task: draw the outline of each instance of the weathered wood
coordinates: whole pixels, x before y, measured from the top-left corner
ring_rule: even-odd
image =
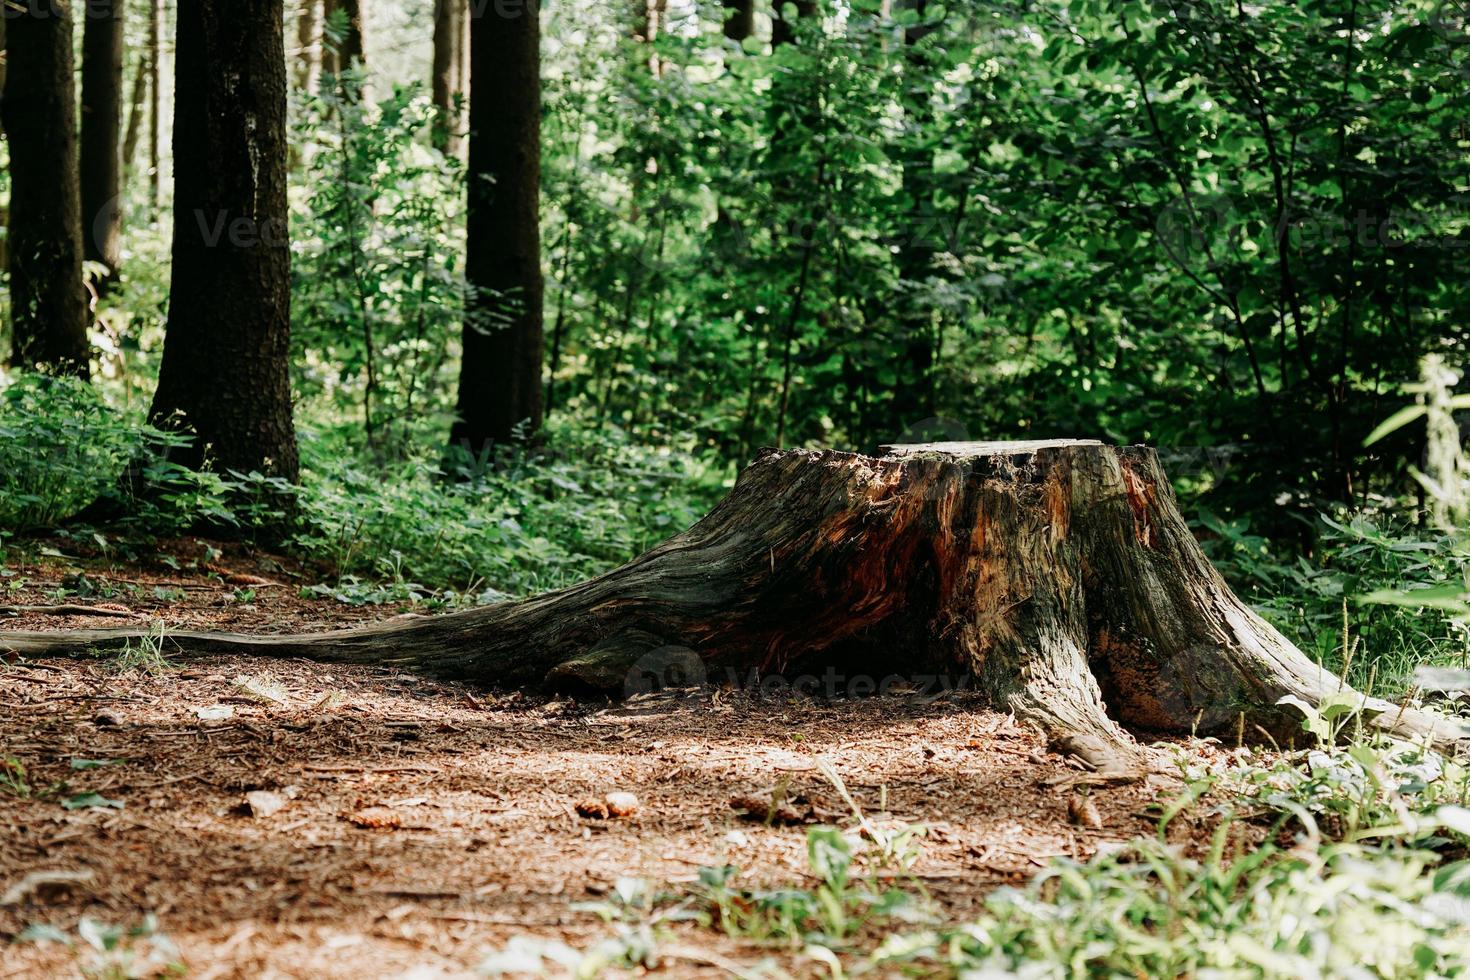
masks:
[[[943,443],[886,447],[881,458],[830,451],[765,451],[742,473],[731,493],[702,521],[619,569],[565,590],[466,612],[306,636],[254,637],[215,633],[172,633],[167,639],[181,650],[295,656],[341,662],[390,664],[495,686],[544,686],[617,695],[674,671],[708,678],[815,674],[971,676],[990,696],[1102,770],[1126,769],[1134,760],[1127,728],[1152,732],[1268,736],[1285,744],[1300,735],[1300,714],[1278,702],[1289,694],[1314,703],[1340,686],[1234,596],[1193,540],[1152,449],[1069,440],[1022,443]],[[31,655],[71,652],[143,634],[138,630],[0,634],[0,647]],[[1458,724],[1365,698],[1370,724],[1451,745],[1467,734]]]

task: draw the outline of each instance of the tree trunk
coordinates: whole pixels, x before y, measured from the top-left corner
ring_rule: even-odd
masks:
[[[220,470],[257,471],[294,480],[299,473],[289,387],[289,248],[286,189],[286,87],[281,0],[192,0],[179,6],[176,54],[174,233],[169,311],[159,383],[149,416],[152,423],[196,432],[194,446],[179,461],[197,467],[208,461]]]
[[[149,54],[145,51],[139,58],[134,77],[121,153],[122,181],[128,184],[133,174],[138,145],[142,130],[142,120],[147,107],[147,84],[149,73]]]
[[[6,24],[8,19],[0,13],[0,138],[3,138],[3,98],[5,89],[6,69],[6,59],[3,55],[6,48]],[[0,235],[0,267],[8,268],[9,261],[8,240],[9,215],[8,200],[0,200],[0,231],[7,232]]]
[[[5,4],[7,69],[0,111],[10,150],[11,204],[9,219],[9,266],[13,348],[11,361],[18,366],[37,367],[87,377],[89,373],[88,313],[82,274],[82,226],[78,176],[71,3],[56,3],[48,10]]]
[[[725,19],[723,27],[724,36],[728,39],[737,42],[742,42],[755,34],[755,0],[724,0],[724,11]]]
[[[543,302],[539,224],[540,130],[539,21],[535,4],[508,7],[498,13],[493,5],[474,5],[471,15],[471,80],[466,275],[473,290],[465,318],[457,416],[450,440],[478,454],[487,444],[509,441],[518,425],[536,429],[542,420]]]
[[[343,0],[322,0],[322,19],[323,31],[320,35],[320,78],[325,83],[328,78],[333,78],[341,72],[344,63],[340,57],[341,44],[327,37],[324,27],[340,22],[341,18],[334,18],[335,13],[343,8]]]
[[[467,97],[470,90],[470,32],[469,25],[470,15],[468,9],[462,9],[456,24],[458,35],[458,47],[457,70],[455,81],[455,90],[463,94]],[[464,150],[463,144],[461,150],[462,154]]]
[[[933,149],[924,141],[934,122],[929,56],[918,44],[934,27],[922,21],[928,12],[928,0],[904,0],[903,7],[920,19],[904,28],[904,108],[910,137],[901,150],[902,175],[901,194],[906,200],[899,247],[894,259],[899,277],[909,288],[922,284],[932,273],[936,252],[933,191]],[[895,310],[902,356],[898,359],[891,420],[899,432],[935,415],[933,366],[935,349],[933,306],[910,288],[900,292]]]
[[[615,696],[660,687],[732,682],[816,692],[825,686],[851,692],[880,690],[897,680],[928,687],[974,682],[1004,708],[1044,729],[1058,747],[1111,774],[1136,771],[1136,746],[1122,728],[1173,734],[1268,736],[1285,746],[1300,735],[1300,714],[1280,701],[1289,694],[1313,702],[1341,690],[1336,682],[1237,599],[1205,558],[1185,524],[1153,450],[1110,447],[1095,442],[1058,440],[1026,443],[948,443],[891,447],[881,459],[830,451],[767,451],[744,471],[729,496],[698,524],[617,570],[560,592],[449,615],[294,638],[178,633],[169,637],[180,649],[391,664],[494,686],[540,686]],[[1451,748],[1468,734],[1458,723],[1364,698],[1367,724],[1401,735],[1426,735]],[[28,656],[76,651],[143,633],[135,630],[0,634],[0,646]]]
[[[435,146],[447,155],[458,156],[462,141],[462,121],[458,103],[463,91],[460,87],[463,29],[462,22],[466,15],[465,0],[435,0],[434,9],[433,44],[431,72],[431,93],[437,116],[433,132]]]
[[[322,50],[322,0],[301,0],[297,18],[297,53],[295,83],[299,90],[312,91],[318,83]]]
[[[150,200],[155,218],[161,203],[160,187],[161,173],[160,138],[162,103],[160,82],[161,76],[163,0],[148,0],[150,7],[148,46],[149,95],[150,99],[149,128]]]
[[[361,0],[338,0],[339,6],[346,13],[345,33],[342,40],[339,54],[341,67],[346,68],[356,65],[364,69],[366,64],[362,4]]]
[[[651,45],[655,43],[665,28],[666,0],[633,0],[633,28],[631,34],[634,41]],[[662,77],[663,63],[656,50],[649,54],[648,65],[651,74],[656,78]]]
[[[83,227],[84,260],[103,264],[109,271],[98,280],[98,291],[105,291],[117,273],[120,251],[122,212],[119,198],[121,183],[121,107],[124,48],[124,13],[122,0],[91,0],[83,6],[86,12],[83,34],[80,163],[80,186]]]

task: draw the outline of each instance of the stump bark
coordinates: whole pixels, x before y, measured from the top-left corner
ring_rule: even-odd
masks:
[[[1135,744],[1125,730],[1266,738],[1287,745],[1301,733],[1301,713],[1281,700],[1289,695],[1313,703],[1345,689],[1239,600],[1209,563],[1185,524],[1153,449],[1074,440],[1003,443],[941,443],[885,447],[879,458],[832,451],[765,451],[743,471],[731,493],[696,525],[618,569],[559,592],[450,615],[302,636],[172,632],[167,640],[181,651],[242,653],[404,666],[432,675],[496,686],[548,687],[608,695],[708,678],[837,677],[926,677],[970,678],[1000,706],[1043,728],[1054,741],[1102,771],[1123,771],[1136,764]],[[1365,697],[1367,724],[1453,748],[1467,732],[1444,719]],[[141,630],[0,634],[0,646],[27,655],[66,653],[121,643]]]

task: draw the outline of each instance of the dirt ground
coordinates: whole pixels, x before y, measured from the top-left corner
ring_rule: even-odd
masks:
[[[1137,783],[1089,788],[1101,828],[1068,814],[1078,772],[1036,735],[966,694],[820,700],[716,692],[689,699],[608,705],[488,693],[389,670],[234,657],[178,661],[157,672],[119,672],[111,661],[13,661],[0,667],[0,755],[24,766],[24,786],[0,787],[0,938],[11,940],[29,927],[50,924],[75,939],[80,917],[130,927],[151,913],[194,977],[429,977],[470,975],[485,956],[518,935],[562,940],[581,949],[610,932],[597,916],[573,906],[604,897],[620,878],[633,875],[674,890],[689,886],[701,866],[738,865],[746,882],[807,882],[804,822],[842,823],[850,813],[816,763],[828,759],[866,813],[927,827],[915,880],[953,915],[973,910],[997,884],[1020,884],[1055,856],[1087,857],[1102,844],[1151,832],[1157,818],[1149,805],[1180,790],[1162,749],[1157,772]],[[352,609],[330,600],[302,599],[281,566],[225,555],[197,569],[84,567],[89,597],[62,596],[79,569],[65,559],[11,566],[0,590],[11,605],[110,603],[141,619],[24,613],[0,620],[0,630],[153,624],[270,631],[326,628],[400,613],[392,608]],[[691,926],[659,970],[669,976],[718,976],[767,964],[799,974],[811,971],[780,951],[729,941]],[[76,955],[53,941],[0,946],[0,978],[73,976],[83,965]],[[579,816],[577,804],[615,791],[635,793],[639,808],[626,818]],[[751,821],[736,806],[777,793],[795,804],[797,823]],[[243,602],[240,583],[251,577],[284,584],[257,584]],[[1219,750],[1197,744],[1180,750],[1205,755]],[[86,807],[87,792],[113,803]]]

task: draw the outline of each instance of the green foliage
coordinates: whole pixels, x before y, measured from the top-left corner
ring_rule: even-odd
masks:
[[[503,446],[492,458],[416,451],[393,464],[356,445],[353,427],[303,428],[300,434],[305,474],[300,488],[256,473],[192,472],[167,459],[167,449],[180,440],[109,408],[93,389],[70,380],[24,377],[4,390],[0,429],[14,435],[0,444],[7,465],[0,472],[0,525],[27,532],[52,524],[99,498],[116,504],[121,512],[107,532],[75,525],[64,532],[87,543],[139,553],[157,538],[213,526],[244,537],[267,536],[301,558],[321,564],[331,578],[315,591],[350,602],[486,602],[572,584],[627,560],[697,520],[723,491],[728,472],[678,451],[635,446],[616,430],[600,436],[564,424],[549,427],[536,445]],[[161,657],[162,638],[140,643],[126,662],[143,668]],[[80,576],[73,592],[96,595],[106,584]],[[119,480],[131,463],[135,484]]]
[[[1424,492],[1420,509],[1403,508],[1400,501],[1375,498],[1371,507],[1320,515],[1313,529],[1313,551],[1288,560],[1263,537],[1251,533],[1245,519],[1227,520],[1206,512],[1200,519],[1206,551],[1226,575],[1253,600],[1262,613],[1334,673],[1342,673],[1355,687],[1403,688],[1410,672],[1421,664],[1466,667],[1470,662],[1470,553],[1462,523],[1470,490],[1470,473],[1453,413],[1463,399],[1452,392],[1459,376],[1434,356],[1425,360],[1423,382],[1408,386],[1418,402],[1395,413],[1369,437],[1374,442],[1422,418],[1430,429],[1424,469],[1409,467]]]
[[[417,85],[399,88],[377,103],[365,102],[363,78],[356,71],[339,76],[325,93],[302,100],[296,126],[301,145],[307,146],[304,187],[293,224],[293,358],[298,393],[309,399],[323,399],[341,414],[361,414],[366,442],[376,452],[402,457],[427,431],[445,423],[451,341],[457,336],[463,311],[464,285],[458,269],[461,247],[455,228],[462,217],[460,165],[428,145],[435,115]]]
[[[917,881],[894,877],[881,886],[862,814],[855,810],[852,829],[812,828],[807,835],[808,869],[816,884],[764,889],[742,888],[734,867],[704,868],[688,896],[659,891],[644,880],[620,882],[615,901],[585,908],[618,925],[618,934],[580,954],[564,945],[534,946],[522,936],[486,961],[489,974],[542,957],[581,977],[610,965],[656,964],[674,936],[665,925],[690,920],[744,942],[791,949],[830,975],[1118,977],[1454,976],[1470,968],[1470,863],[1457,859],[1470,835],[1470,811],[1464,808],[1470,778],[1463,767],[1422,747],[1384,741],[1361,741],[1291,754],[1239,750],[1234,766],[1180,759],[1186,792],[1163,810],[1156,835],[1105,848],[1089,862],[1056,859],[1024,888],[999,888],[973,918],[941,918]],[[1216,827],[1206,842],[1170,843],[1169,825],[1187,813]],[[635,935],[637,959],[616,958],[628,951]]]
[[[1455,564],[1454,573],[1430,577],[1416,575],[1410,578],[1410,587],[1381,589],[1367,595],[1367,601],[1451,616],[1461,629],[1470,633],[1470,506],[1470,455],[1466,454],[1453,411],[1470,407],[1470,396],[1453,394],[1461,374],[1447,367],[1437,354],[1425,358],[1421,382],[1407,389],[1418,396],[1418,404],[1395,414],[1368,438],[1370,442],[1422,416],[1427,428],[1424,471],[1412,467],[1411,473],[1428,497],[1428,512]]]
[[[149,436],[131,419],[110,409],[96,388],[71,378],[25,374],[0,389],[0,526],[17,533],[56,525],[107,492],[131,458],[145,448]]]
[[[1406,439],[1385,455],[1363,455],[1357,445],[1384,414],[1384,382],[1407,376],[1441,334],[1453,345],[1465,320],[1464,44],[1435,25],[1433,3],[1366,6],[1347,0],[1242,8],[1225,0],[1188,4],[1078,2],[1023,5],[818,4],[823,17],[798,20],[792,44],[734,50],[713,19],[678,10],[652,52],[589,3],[575,4],[578,43],[551,42],[547,55],[547,256],[557,404],[655,440],[683,434],[737,455],[770,440],[863,448],[937,415],[952,429],[986,437],[1093,434],[1123,441],[1231,451],[1231,465],[1198,474],[1221,512],[1250,512],[1276,532],[1321,496],[1342,500],[1401,475]]]
[[[731,937],[802,947],[810,943],[843,947],[867,926],[927,918],[926,903],[899,887],[881,885],[877,876],[865,879],[857,876],[855,845],[850,837],[837,828],[819,827],[807,831],[808,866],[819,882],[814,888],[745,889],[736,884],[738,870],[732,866],[700,869],[697,894],[707,909],[710,922]]]
[[[1429,858],[1339,844],[1277,856],[1271,847],[1228,857],[1215,848],[1205,860],[1186,857],[1166,845],[1140,840],[1124,852],[1081,865],[1061,861],[1024,891],[1001,889],[976,922],[933,932],[892,936],[872,957],[881,968],[1053,976],[1220,976],[1225,977],[1346,975],[1361,970],[1380,976],[1445,976],[1470,967],[1470,934],[1458,912],[1460,888],[1444,877],[1424,874]]]
[[[20,760],[12,756],[0,757],[0,790],[14,796],[24,799],[30,797],[32,793],[32,787],[28,779],[27,768]]]
[[[331,593],[349,601],[391,601],[424,597],[443,588],[485,601],[569,585],[623,562],[698,519],[721,490],[723,473],[682,454],[636,447],[616,436],[598,436],[554,426],[540,447],[505,447],[496,460],[459,457],[445,465],[420,457],[394,465],[388,472],[345,457],[339,435],[320,431],[302,433],[306,480],[300,496],[300,523],[290,542],[297,553],[327,562],[344,580],[330,587]],[[388,592],[374,592],[364,581],[392,582]]]
[[[1289,557],[1265,538],[1251,533],[1245,519],[1225,520],[1207,513],[1200,518],[1206,549],[1212,560],[1258,611],[1335,676],[1347,665],[1347,681],[1356,687],[1397,691],[1413,668],[1422,663],[1459,664],[1465,659],[1470,634],[1450,610],[1420,606],[1412,616],[1386,605],[1365,603],[1365,598],[1416,583],[1428,588],[1461,581],[1466,563],[1451,541],[1441,533],[1412,524],[1384,500],[1376,510],[1318,517],[1311,553]]]

